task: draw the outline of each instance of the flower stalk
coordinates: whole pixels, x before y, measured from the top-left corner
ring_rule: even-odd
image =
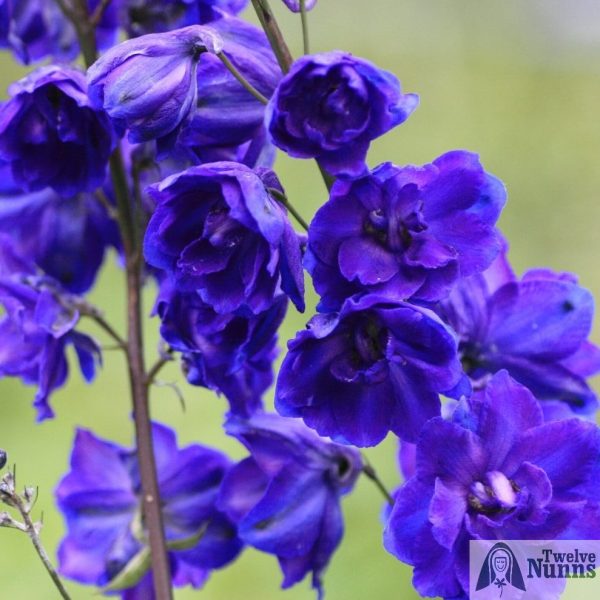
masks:
[[[136,443],[142,488],[142,512],[148,533],[154,587],[156,596],[162,600],[172,600],[171,575],[163,524],[150,417],[148,386],[143,351],[142,303],[141,299],[143,263],[142,259],[140,226],[138,212],[131,199],[122,155],[119,146],[110,158],[110,173],[117,204],[117,216],[125,257],[127,297],[127,325],[126,351],[134,419]],[[97,18],[89,13],[86,0],[78,0],[75,7],[66,7],[65,0],[57,0],[67,17],[71,19],[76,29],[85,63],[88,68],[97,59],[97,49],[94,34]],[[109,2],[102,2],[99,7],[106,8]]]

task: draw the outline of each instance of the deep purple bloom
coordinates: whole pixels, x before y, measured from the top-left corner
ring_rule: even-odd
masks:
[[[9,163],[16,183],[26,191],[35,191],[48,187],[65,196],[72,196],[83,191],[92,191],[101,186],[105,179],[108,160],[115,141],[111,124],[106,114],[93,108],[88,98],[85,77],[81,72],[69,67],[48,66],[39,68],[23,79],[11,85],[9,91],[12,97],[9,101],[0,106],[0,158]]]
[[[105,587],[119,579],[126,572],[132,573],[132,560],[145,550],[140,540],[145,534],[138,518],[141,488],[136,452],[100,439],[89,431],[78,429],[71,457],[71,470],[61,481],[56,491],[57,503],[65,517],[68,531],[59,548],[59,571],[65,576],[81,583]],[[212,570],[224,566],[236,557],[242,545],[230,520],[215,507],[220,484],[231,464],[220,452],[196,444],[178,450],[174,431],[164,426],[153,424],[153,437],[164,523],[174,586],[179,587],[190,585],[197,588],[203,585]],[[155,600],[150,573],[142,571],[137,574],[137,584],[123,591],[123,600]]]
[[[539,404],[528,390],[510,378],[506,371],[501,371],[492,378],[485,389],[472,397],[469,410],[459,409],[452,423],[436,417],[426,424],[417,442],[415,475],[396,492],[394,506],[383,538],[387,550],[404,562],[414,566],[413,584],[421,595],[452,598],[469,592],[468,540],[473,539],[587,539],[598,539],[600,527],[589,527],[600,493],[600,481],[597,474],[600,445],[600,433],[596,425],[579,419],[570,419],[544,424]]]
[[[282,0],[290,10],[297,13],[301,11],[300,0]],[[312,9],[316,4],[317,0],[305,0],[305,10],[308,11]]]
[[[398,167],[389,163],[382,164],[366,177],[352,182],[338,181],[333,187],[330,199],[316,214],[309,228],[309,244],[305,263],[322,298],[319,308],[323,310],[337,310],[345,298],[362,291],[375,291],[396,300],[434,301],[446,296],[458,279],[481,271],[488,267],[500,250],[501,240],[494,225],[507,198],[503,185],[483,169],[476,155],[460,150],[442,155],[431,164],[420,167]]]
[[[16,187],[10,189],[0,189],[0,232],[10,235],[21,254],[30,258],[48,275],[59,281],[66,290],[73,293],[84,293],[92,287],[108,246],[119,247],[119,237],[116,222],[109,217],[105,208],[89,192],[65,199],[49,188],[37,192],[23,193]],[[6,165],[0,167],[0,176],[3,180],[2,188],[12,178]]]
[[[419,103],[415,94],[401,94],[400,84],[396,77],[365,60],[340,51],[306,56],[295,61],[290,71],[282,80],[268,105],[266,118],[274,143],[291,156],[299,158],[316,158],[325,169],[335,175],[358,176],[366,172],[365,159],[370,142],[406,120]]]
[[[303,309],[303,277],[300,254],[300,238],[293,230],[285,210],[271,195],[268,189],[282,190],[272,171],[254,171],[238,163],[222,162],[193,167],[168,178],[150,190],[158,205],[150,221],[143,244],[147,262],[172,274],[179,289],[192,291],[197,289],[203,301],[211,305],[217,313],[226,314],[240,309],[257,314],[269,308],[282,287],[299,309]]]
[[[286,416],[302,417],[308,426],[338,442],[364,447],[379,444],[390,430],[407,441],[414,441],[424,423],[429,419],[440,414],[439,394],[453,388],[460,379],[462,372],[456,353],[456,343],[450,330],[429,310],[405,303],[387,303],[374,295],[347,300],[339,313],[314,316],[306,330],[299,332],[289,344],[289,350],[282,364],[277,383],[275,405],[279,413]]]
[[[27,384],[35,384],[38,388],[34,402],[38,421],[53,417],[54,413],[49,404],[49,397],[54,390],[64,385],[68,376],[68,366],[65,353],[68,346],[72,345],[76,352],[82,374],[88,383],[94,378],[96,365],[100,359],[100,349],[92,338],[74,330],[79,318],[79,313],[68,294],[63,291],[58,283],[50,278],[40,276],[31,264],[13,252],[13,241],[3,235],[0,239],[0,303],[6,312],[0,323],[0,377],[7,376],[19,377]]]
[[[236,146],[250,141],[259,136],[264,138],[266,133],[264,125],[265,107],[236,80],[217,56],[208,54],[200,60],[197,71],[198,92],[197,107],[190,122],[178,137],[181,144],[194,147]],[[239,19],[227,18],[210,24],[210,28],[222,38],[224,51],[228,58],[250,83],[267,98],[271,96],[281,78],[281,72],[265,34],[257,28]]]
[[[157,33],[195,24],[206,24],[222,18],[227,15],[231,16],[239,13],[247,4],[249,0],[121,0],[121,20],[131,37],[151,33]]]
[[[79,49],[76,31],[69,19],[65,17],[56,0],[0,0],[0,47],[10,47],[17,58],[25,64],[50,57],[58,61],[69,61],[76,58]],[[105,9],[96,29],[96,40],[99,48],[104,49],[113,44],[116,37],[118,26],[116,2],[110,2]],[[96,8],[101,0],[89,0],[88,7],[91,14]]]
[[[274,300],[272,307],[257,315],[243,316],[216,313],[211,306],[204,303],[196,292],[177,292],[168,280],[162,283],[156,310],[162,322],[160,330],[162,336],[172,349],[183,353],[184,368],[189,382],[223,393],[229,402],[232,415],[249,416],[262,407],[262,395],[273,382],[273,362],[278,354],[277,343],[277,331],[285,315],[288,300],[283,294]]]
[[[258,414],[247,420],[232,418],[225,425],[227,433],[235,437],[247,447],[251,455],[231,469],[223,481],[218,505],[238,526],[238,534],[245,543],[265,552],[276,555],[284,575],[283,588],[290,587],[304,578],[307,573],[312,572],[312,585],[322,594],[321,575],[343,536],[343,520],[340,505],[341,496],[351,491],[362,466],[360,456],[356,450],[335,444],[319,437],[297,420],[286,419],[273,414]]]
[[[218,53],[222,47],[222,41],[212,29],[199,25],[193,25],[174,31],[147,35],[125,41],[104,53],[88,70],[88,78],[90,98],[98,108],[104,108],[119,129],[129,129],[128,139],[135,143],[156,139],[160,150],[168,150],[174,144],[181,128],[191,117],[197,101],[196,69],[203,53]]]
[[[587,340],[591,330],[594,307],[593,298],[589,291],[579,286],[575,277],[570,274],[559,274],[540,269],[527,272],[519,281],[516,277],[502,254],[485,273],[462,280],[440,307],[440,313],[459,335],[459,351],[467,377],[476,384],[498,370],[505,369],[518,381],[529,388],[542,404],[546,418],[561,418],[576,415],[592,415],[598,407],[596,395],[585,379],[600,371],[600,350]]]

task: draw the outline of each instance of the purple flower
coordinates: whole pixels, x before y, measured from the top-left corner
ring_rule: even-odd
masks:
[[[142,599],[155,600],[150,574],[145,570],[135,571],[135,558],[148,551],[140,541],[145,535],[139,517],[141,486],[136,452],[100,439],[89,431],[78,429],[71,457],[71,470],[60,482],[56,491],[57,503],[65,517],[68,531],[58,550],[60,574],[81,583],[122,591],[124,600]],[[174,586],[179,587],[190,585],[197,589],[203,585],[212,570],[226,565],[238,555],[242,545],[231,522],[215,505],[221,481],[230,467],[230,461],[220,452],[196,444],[178,450],[174,431],[165,426],[153,424],[154,445],[165,530]],[[122,590],[119,583],[127,574],[129,579],[127,589]]]
[[[462,280],[440,306],[440,313],[459,335],[459,351],[467,377],[477,385],[491,374],[506,368],[512,377],[529,388],[542,404],[545,415],[550,419],[581,415],[591,416],[598,407],[597,397],[585,379],[600,371],[600,349],[587,341],[592,325],[594,302],[591,293],[579,286],[575,277],[570,274],[557,274],[547,270],[533,270],[526,273],[519,282],[502,254],[485,273]],[[468,392],[469,380],[465,384]]]
[[[262,407],[262,395],[273,382],[273,362],[277,355],[277,331],[283,320],[287,306],[287,298],[282,295],[276,298],[271,308],[257,315],[243,316],[216,313],[212,307],[203,302],[197,292],[177,292],[167,279],[162,284],[156,310],[162,322],[160,331],[163,338],[172,349],[183,353],[184,370],[190,383],[208,388],[224,394],[229,402],[232,415],[249,416]]]
[[[0,323],[0,377],[8,376],[19,377],[27,384],[35,384],[38,388],[34,402],[38,422],[55,416],[49,404],[49,397],[54,390],[64,385],[68,376],[68,366],[65,353],[68,346],[72,345],[76,352],[82,374],[88,382],[94,379],[96,364],[100,359],[100,349],[92,338],[74,330],[79,318],[79,313],[72,300],[61,288],[58,283],[50,278],[39,276],[32,265],[16,254],[13,249],[13,241],[4,236],[0,236],[0,302],[6,313]]]
[[[119,236],[115,221],[109,217],[105,208],[90,194],[81,194],[65,199],[49,188],[36,192],[26,194],[15,188],[0,191],[0,232],[10,235],[20,253],[32,259],[46,274],[59,281],[66,290],[73,293],[84,293],[92,287],[108,246],[119,247]],[[4,184],[12,179],[6,164],[0,167],[0,174]]]
[[[280,369],[275,396],[275,405],[279,413],[285,416],[302,417],[308,426],[337,441],[362,447],[377,445],[390,430],[407,441],[414,441],[424,423],[429,419],[440,414],[439,394],[454,387],[461,377],[462,371],[456,353],[456,343],[450,330],[429,310],[405,303],[387,303],[374,295],[346,300],[339,314],[316,315],[310,322],[307,330],[299,332],[289,344],[289,350]]]
[[[178,141],[185,146],[200,147],[241,145],[259,136],[264,139],[266,133],[264,125],[265,107],[234,78],[217,56],[208,54],[202,57],[197,70],[198,94],[197,107],[190,122],[181,133]],[[226,18],[210,24],[210,28],[222,38],[224,51],[228,58],[250,83],[266,97],[271,97],[281,78],[281,72],[265,34],[254,26],[234,18]]]
[[[401,94],[400,83],[394,75],[379,69],[370,62],[343,52],[334,52],[306,56],[295,61],[289,73],[284,77],[268,105],[266,118],[269,130],[275,144],[291,156],[299,158],[316,158],[325,169],[334,175],[359,176],[367,170],[364,162],[370,142],[406,120],[418,104],[418,97],[413,94]]]
[[[420,167],[398,167],[389,163],[382,164],[366,177],[352,182],[338,181],[333,187],[330,199],[316,214],[309,228],[309,246],[304,263],[313,277],[315,288],[322,297],[320,311],[337,310],[345,298],[362,291],[374,291],[395,300],[434,301],[445,297],[458,279],[486,269],[501,249],[501,240],[494,225],[505,202],[506,194],[502,184],[484,171],[476,155],[462,151],[455,151],[442,155],[431,164]]]
[[[300,0],[283,0],[287,7],[293,12],[297,13],[301,11],[301,7]],[[305,10],[307,11],[312,10],[316,4],[316,0],[305,0]]]
[[[18,59],[25,64],[50,57],[58,61],[69,61],[75,58],[79,51],[76,31],[69,19],[65,17],[56,0],[38,0],[34,1],[20,0],[0,0],[0,47],[9,47]],[[116,38],[118,26],[116,2],[109,2],[96,29],[96,40],[100,49],[108,48],[113,44]],[[87,7],[92,14],[97,7],[100,0],[90,0]]]
[[[193,167],[168,178],[150,190],[158,205],[150,221],[144,243],[145,256],[149,264],[165,270],[174,276],[177,287],[182,290],[198,290],[200,297],[218,313],[225,314],[244,309],[255,314],[262,312],[271,306],[281,286],[299,309],[303,310],[303,278],[300,254],[300,237],[294,232],[284,208],[273,199],[268,189],[282,190],[273,172],[264,170],[256,172],[238,163],[222,162]]]
[[[129,129],[128,139],[135,143],[156,139],[160,150],[166,151],[174,144],[181,128],[190,118],[196,105],[197,97],[196,69],[203,53],[219,53],[223,43],[212,29],[197,24],[166,33],[150,34],[126,41],[108,50],[88,69],[89,95],[95,106],[105,109],[118,129]]]
[[[210,23],[227,15],[235,15],[245,8],[249,0],[123,0],[121,4],[122,20],[126,29],[131,36],[138,36],[143,34],[164,32],[189,25]]]
[[[492,378],[485,389],[472,397],[469,411],[459,409],[452,423],[436,417],[424,426],[416,447],[416,474],[396,492],[394,507],[385,530],[384,541],[386,549],[398,558],[414,567],[413,585],[421,595],[450,598],[467,594],[469,589],[469,539],[573,539],[598,539],[600,526],[590,527],[600,493],[600,486],[597,472],[600,449],[600,432],[594,424],[578,419],[571,419],[544,424],[539,404],[528,390],[510,378],[506,371],[501,371]]]
[[[307,573],[312,572],[312,583],[321,598],[321,575],[343,536],[343,520],[340,505],[341,496],[351,491],[362,467],[360,456],[356,450],[335,444],[320,438],[299,421],[281,418],[273,414],[258,414],[247,420],[232,417],[225,425],[227,433],[235,437],[247,447],[251,455],[231,469],[222,484],[218,505],[238,526],[238,534],[245,543],[265,552],[276,555],[284,575],[283,588],[288,588],[303,579]]]
[[[83,191],[93,191],[104,182],[108,160],[115,143],[114,134],[107,115],[93,108],[88,98],[85,77],[81,72],[69,67],[47,66],[38,69],[9,88],[12,99],[0,106],[0,158],[9,163],[16,183],[26,191],[35,191],[49,186],[63,196],[72,196]]]

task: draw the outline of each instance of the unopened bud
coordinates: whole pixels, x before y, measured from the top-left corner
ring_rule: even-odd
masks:
[[[7,461],[7,455],[5,451],[1,449],[0,450],[0,469],[2,469],[5,465]]]

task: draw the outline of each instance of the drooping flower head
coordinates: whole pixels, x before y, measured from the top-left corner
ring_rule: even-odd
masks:
[[[121,592],[124,600],[134,599],[155,600],[148,560],[146,568],[138,569],[140,554],[149,552],[141,541],[145,535],[140,517],[141,491],[139,468],[135,451],[103,440],[86,430],[78,430],[71,455],[71,468],[56,489],[57,503],[65,518],[68,531],[59,548],[59,570],[62,575],[83,584],[94,585]],[[153,424],[153,439],[165,532],[174,586],[202,587],[212,570],[226,565],[238,555],[242,545],[230,520],[215,507],[220,484],[231,465],[228,459],[220,452],[195,444],[178,450],[174,432],[165,426]]]
[[[69,296],[55,280],[39,274],[31,263],[14,252],[12,239],[0,235],[0,303],[6,312],[0,323],[0,377],[8,376],[19,377],[27,384],[37,385],[34,403],[38,421],[53,417],[53,412],[49,404],[49,398],[54,390],[64,385],[68,376],[68,366],[65,353],[68,346],[72,345],[76,352],[82,374],[88,382],[94,379],[96,364],[100,359],[100,349],[92,338],[75,330],[79,317],[79,312]]]
[[[235,437],[247,447],[251,455],[239,463],[225,476],[217,505],[238,525],[238,535],[247,544],[277,557],[284,575],[283,588],[291,587],[312,571],[312,582],[321,597],[322,590],[321,575],[343,536],[343,522],[340,504],[341,497],[351,491],[362,466],[360,456],[356,450],[333,443],[316,435],[298,420],[283,418],[273,414],[256,414],[250,419],[231,418],[225,425],[227,433]]]
[[[463,385],[474,382],[475,387],[499,369],[506,369],[512,377],[527,387],[541,402],[546,418],[564,418],[575,415],[592,416],[598,406],[596,395],[585,379],[600,372],[600,350],[587,340],[591,330],[594,307],[593,298],[589,291],[579,286],[575,277],[567,273],[560,274],[540,269],[527,271],[520,280],[513,273],[504,255],[501,255],[486,272],[462,280],[441,304],[439,311],[442,316],[458,334],[460,340],[459,351],[468,380]]]
[[[461,150],[442,155],[430,165],[400,167],[387,163],[380,165],[369,175],[353,182],[337,181],[333,188],[330,199],[316,214],[309,228],[309,243],[305,264],[312,275],[315,287],[322,297],[320,310],[337,310],[345,298],[363,291],[373,291],[396,300],[407,299],[430,302],[445,297],[458,279],[481,271],[488,267],[501,249],[500,237],[494,226],[506,199],[504,187],[498,180],[485,172],[476,155]]]
[[[440,414],[439,394],[453,388],[460,379],[462,372],[457,356],[457,347],[452,333],[433,312],[407,303],[387,303],[374,295],[346,300],[340,312],[315,316],[310,322],[307,330],[299,332],[288,345],[289,350],[280,369],[275,396],[275,407],[284,416],[302,417],[308,426],[338,442],[364,447],[379,444],[390,430],[405,440],[414,441],[424,423],[429,419]]]
[[[18,187],[6,185],[12,180],[9,165],[0,165],[0,177],[2,181],[0,192],[0,232],[10,236],[19,252],[33,260],[46,274],[55,279],[69,292],[81,294],[91,289],[102,262],[108,246],[120,247],[117,223],[107,214],[107,210],[91,193],[84,193],[68,198],[62,197],[50,188],[25,194]]]
[[[529,390],[512,380],[506,371],[501,371],[492,377],[485,389],[471,397],[469,409],[459,408],[451,422],[438,417],[425,424],[417,443],[415,475],[395,493],[395,503],[384,534],[385,547],[393,555],[414,567],[413,585],[422,596],[466,597],[469,590],[469,539],[519,539],[534,540],[569,539],[596,539],[600,534],[600,521],[595,517],[600,493],[598,470],[600,450],[600,433],[596,425],[579,419],[564,420],[544,424],[540,406]]]
[[[236,80],[217,56],[206,53],[199,63],[197,71],[198,92],[197,105],[190,122],[181,133],[178,142],[184,146],[205,149],[235,146],[249,142],[259,136],[263,139],[262,144],[268,143],[264,124],[265,107]],[[250,84],[267,98],[271,97],[281,78],[281,71],[265,34],[255,26],[235,18],[227,18],[211,23],[210,27],[222,39],[224,52],[232,63]]]
[[[212,306],[217,313],[227,314],[238,310],[257,314],[269,308],[282,288],[299,308],[303,310],[303,278],[300,255],[300,238],[293,230],[285,210],[271,195],[270,189],[282,190],[272,171],[254,171],[238,163],[222,162],[192,167],[168,178],[150,190],[157,203],[157,208],[150,221],[144,243],[145,256],[149,264],[165,270],[172,275],[179,290],[198,291],[203,301]]]
[[[359,176],[366,171],[365,159],[370,142],[406,120],[419,103],[415,94],[402,94],[399,82],[395,76],[378,68],[369,61],[338,51],[301,57],[292,66],[289,72],[281,81],[267,108],[267,120],[269,131],[275,144],[291,156],[298,158],[316,158],[325,169],[335,175]]]
[[[10,164],[14,180],[24,191],[35,191],[48,187],[65,196],[71,196],[84,191],[93,191],[102,185],[106,176],[108,159],[115,143],[114,133],[110,121],[104,112],[93,108],[87,94],[85,76],[79,71],[71,67],[50,65],[38,69],[9,87],[11,99],[0,106],[0,158]]]
[[[199,25],[193,25],[169,32],[150,34],[128,40],[108,50],[88,69],[89,94],[94,105],[105,110],[119,129],[128,129],[128,139],[135,143],[156,139],[160,149],[167,150],[174,144],[181,128],[189,119],[196,105],[197,97],[196,69],[203,53],[218,53],[222,47],[222,42],[217,34],[209,28]]]
[[[272,307],[257,315],[244,316],[231,314],[218,314],[210,306],[203,302],[197,292],[179,292],[166,280],[162,283],[156,310],[162,322],[160,330],[161,335],[171,348],[182,353],[184,369],[190,383],[208,388],[224,394],[230,405],[230,413],[246,417],[262,408],[262,395],[273,382],[273,363],[278,353],[277,344],[277,331],[285,315],[288,300],[283,294],[275,299]]]

